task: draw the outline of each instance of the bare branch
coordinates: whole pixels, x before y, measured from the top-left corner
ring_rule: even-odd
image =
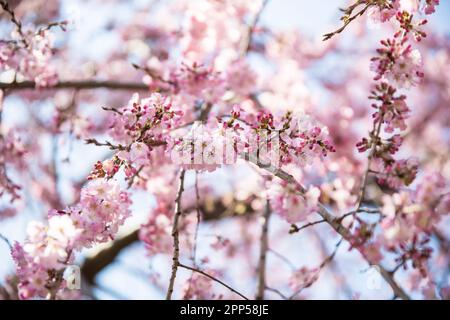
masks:
[[[242,47],[241,56],[245,56],[246,55],[250,52],[253,35],[255,29],[264,10],[268,2],[268,0],[263,0],[263,1],[260,8],[259,9],[256,13],[251,24],[248,26],[248,30],[246,34],[245,41]]]
[[[264,288],[268,291],[274,292],[275,293],[281,297],[282,299],[287,300],[290,298],[288,297],[282,293],[282,292],[277,289],[270,287],[269,287]]]
[[[13,249],[12,245],[7,237],[6,237],[0,233],[0,239],[4,241],[8,246],[11,251]]]
[[[323,219],[321,220],[316,221],[309,223],[308,223],[300,227],[294,224],[291,225],[291,229],[289,231],[290,234],[299,232],[300,231],[304,229],[315,225],[318,224],[326,222],[327,221]]]
[[[271,209],[269,200],[267,200],[264,214],[263,218],[264,218],[262,229],[260,244],[260,252],[258,270],[258,290],[256,296],[256,300],[264,300],[264,293],[266,286],[266,257],[268,249],[268,231]]]
[[[367,3],[363,8],[352,16],[352,12],[353,12],[355,8],[364,3],[364,1],[358,0],[356,3],[347,8],[348,9],[342,10],[346,14],[340,19],[344,22],[343,26],[336,30],[327,34],[323,35],[323,41],[329,40],[331,38],[335,35],[340,33],[345,30],[346,27],[353,21],[358,17],[363,15],[373,4],[372,2]]]
[[[69,80],[67,81],[59,81],[56,85],[48,87],[41,87],[37,90],[71,89],[75,89],[79,90],[84,89],[97,89],[104,88],[112,90],[137,91],[145,91],[149,90],[149,87],[143,83],[139,82],[123,82],[108,80]],[[24,81],[22,82],[12,82],[10,83],[0,82],[0,89],[5,90],[14,91],[28,89],[36,89],[36,83],[33,81]]]
[[[22,28],[22,23],[16,17],[14,12],[10,7],[8,3],[8,1],[1,0],[0,3],[0,5],[3,9],[5,11],[10,15],[10,20],[15,26],[17,31],[21,37],[22,38],[21,40],[26,47],[28,47],[28,44],[25,38]]]
[[[203,271],[186,265],[179,263],[178,262],[177,266],[183,268],[196,272],[203,275],[227,288],[228,289],[234,293],[235,293],[241,297],[246,300],[250,300],[248,298],[239,292],[228,285],[222,281],[210,275]]]
[[[195,208],[196,210],[197,222],[195,230],[193,248],[192,252],[192,256],[193,264],[196,265],[196,258],[197,246],[198,234],[201,220],[200,205],[200,198],[198,182],[198,174],[199,174],[196,170],[195,177],[195,184],[196,204]]]
[[[181,203],[182,194],[184,190],[184,185],[185,171],[183,168],[180,173],[180,181],[176,199],[175,202],[175,210],[173,226],[172,230],[173,244],[173,258],[172,271],[166,297],[166,300],[171,300],[174,287],[175,280],[178,266],[179,266],[179,236],[178,223],[182,212]]]

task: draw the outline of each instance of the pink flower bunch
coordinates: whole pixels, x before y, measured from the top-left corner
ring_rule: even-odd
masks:
[[[171,235],[172,229],[172,224],[173,208],[164,202],[161,201],[152,213],[149,220],[146,224],[142,225],[139,231],[139,238],[144,244],[148,254],[153,255],[159,253],[169,253],[172,249],[173,240]]]
[[[74,252],[98,243],[106,242],[113,239],[119,228],[130,214],[130,200],[127,193],[120,191],[118,184],[111,180],[102,179],[89,183],[82,191],[79,203],[64,210],[53,210],[49,213],[48,224],[46,225],[40,222],[30,222],[27,231],[27,236],[23,244],[15,243],[12,252],[17,268],[17,274],[19,278],[19,294],[22,299],[28,299],[36,296],[41,297],[47,297],[52,290],[58,291],[64,284],[61,277],[66,265],[74,260]]]
[[[416,226],[424,230],[431,230],[433,226],[437,225],[445,215],[450,214],[450,184],[440,173],[434,173],[426,175],[413,194],[415,202],[420,204],[420,210],[416,219]]]
[[[5,134],[0,133],[0,196],[9,195],[11,202],[20,198],[19,191],[21,187],[12,181],[7,172],[7,167],[18,169],[22,169],[25,165],[24,161],[24,157],[27,152],[26,147],[17,135],[15,135],[13,131],[9,131]]]
[[[385,22],[389,20],[395,16],[403,15],[407,15],[411,16],[415,14],[421,10],[421,0],[396,0],[374,1],[369,0],[365,2],[371,2],[377,4],[370,7],[368,11],[368,14],[371,19],[376,22]],[[423,7],[423,12],[426,14],[431,14],[435,12],[435,6],[439,5],[440,0],[424,0],[425,3]]]
[[[402,131],[406,130],[406,124],[405,120],[409,118],[409,114],[410,110],[405,101],[407,97],[403,95],[399,96],[394,96],[392,92],[392,96],[388,98],[389,100],[379,106],[374,106],[377,108],[377,112],[373,115],[375,123],[376,122],[380,121],[385,124],[384,131],[388,133],[392,133],[396,129]],[[390,92],[387,94],[391,94]]]
[[[249,153],[259,153],[259,158],[271,162],[282,165],[293,163],[302,166],[309,164],[316,158],[326,157],[328,153],[332,153],[336,151],[329,139],[328,134],[328,129],[312,119],[311,117],[300,112],[294,113],[289,111],[282,117],[277,119],[269,112],[260,112],[255,116],[249,114],[239,115],[237,118],[241,117],[247,125],[250,125],[250,129],[246,128],[248,134],[244,144]]]
[[[222,295],[218,295],[214,293],[213,288],[213,284],[212,280],[205,276],[197,273],[193,273],[191,277],[187,281],[184,285],[183,292],[183,299],[188,300],[202,300],[221,299]],[[207,269],[203,271],[212,276],[217,276],[218,272],[213,270]]]
[[[384,161],[384,167],[383,174],[378,177],[378,182],[381,184],[386,184],[393,188],[398,188],[402,186],[409,186],[415,179],[417,174],[418,168],[418,160],[415,158],[410,158],[394,161]]]
[[[372,155],[378,176],[379,183],[388,185],[393,188],[397,188],[403,185],[408,185],[412,183],[416,176],[418,167],[418,161],[414,158],[403,160],[396,160],[393,156],[399,149],[403,141],[402,136],[395,134],[385,139],[381,139],[380,134],[383,124],[385,133],[391,133],[395,130],[403,131],[407,128],[405,120],[409,117],[409,108],[405,101],[407,96],[401,95],[396,95],[397,90],[393,87],[383,82],[375,87],[370,98],[376,102],[371,105],[376,111],[373,115],[373,130],[368,138],[364,138],[356,144],[359,152],[364,152],[370,149],[373,149]]]
[[[0,42],[0,70],[7,70],[12,69],[24,77],[29,80],[35,81],[37,87],[46,87],[51,86],[57,83],[58,78],[55,67],[50,64],[53,53],[52,35],[49,30],[42,30],[37,33],[31,30],[27,30],[21,34],[15,30],[12,34],[12,41]]]
[[[226,79],[227,89],[232,91],[235,95],[244,97],[247,96],[254,91],[256,84],[256,80],[257,76],[248,63],[244,59],[240,59],[231,63],[229,67],[226,70],[225,77]]]
[[[435,12],[435,7],[440,4],[440,0],[425,0],[424,12],[427,14],[431,14]]]
[[[182,93],[196,98],[194,99],[211,102],[214,102],[221,98],[225,92],[225,84],[223,75],[222,75],[210,67],[195,62],[191,64],[183,64],[179,71],[174,75],[174,79],[175,87]]]
[[[115,175],[123,165],[127,177],[130,178],[140,169],[137,168],[150,164],[151,158],[151,152],[154,147],[170,144],[172,142],[169,132],[179,124],[183,112],[180,110],[174,110],[170,99],[158,93],[154,93],[148,98],[139,100],[139,94],[135,93],[129,102],[128,105],[120,109],[105,109],[114,113],[109,129],[109,133],[118,144],[113,144],[109,142],[101,144],[94,139],[85,140],[89,143],[108,146],[112,149],[118,151],[114,157],[103,162],[98,162],[95,166],[89,177],[91,179],[102,177],[111,177]]]
[[[326,157],[328,153],[332,153],[336,151],[329,139],[328,134],[328,129],[320,125],[310,117],[302,113],[297,113],[295,114],[288,112],[281,120],[278,130],[280,133],[280,143],[281,149],[287,151],[284,155],[282,154],[281,163],[292,163],[302,164],[309,163],[316,157]]]
[[[305,221],[309,215],[317,211],[317,207],[320,194],[320,190],[315,187],[310,188],[303,196],[299,196],[299,190],[283,181],[272,181],[266,193],[273,209],[277,214],[289,223],[294,224],[301,221]]]
[[[371,68],[376,73],[375,80],[384,80],[398,87],[408,88],[416,85],[420,83],[424,75],[422,71],[422,58],[420,52],[416,49],[412,49],[412,46],[408,42],[408,38],[404,37],[400,41],[395,38],[380,41],[383,47],[377,50],[378,56],[371,59],[372,63]]]
[[[381,223],[383,231],[378,238],[380,243],[388,250],[397,254],[397,261],[404,263],[411,260],[413,268],[418,268],[423,277],[426,273],[425,263],[430,256],[432,250],[428,243],[430,239],[430,234],[435,226],[439,223],[444,216],[449,214],[450,204],[449,188],[448,184],[440,174],[435,173],[424,177],[422,184],[419,184],[416,190],[412,192],[402,192],[384,196],[382,211],[384,217]]]
[[[384,22],[388,21],[393,17],[394,17],[399,9],[399,1],[395,0],[387,0],[389,1],[384,1],[379,3],[378,5],[370,7],[368,11],[368,15],[371,20],[375,22]],[[368,2],[370,1],[365,1]]]
[[[353,228],[351,236],[349,240],[350,242],[350,249],[357,248],[364,257],[369,260],[371,264],[375,264],[379,262],[382,258],[380,246],[377,242],[371,241],[374,233],[375,225],[376,224],[368,223],[356,215],[355,218],[351,225]]]
[[[397,193],[390,197],[386,195],[383,199],[384,203],[382,211],[385,216],[381,223],[383,232],[378,236],[378,242],[385,248],[397,256],[396,261],[406,269],[408,261],[411,261],[412,267],[419,270],[423,278],[427,276],[426,264],[432,253],[432,249],[429,245],[430,235],[417,225],[417,221],[422,219],[420,218],[422,209],[420,204],[414,202],[409,193],[405,192]]]
[[[172,151],[172,160],[182,165],[186,169],[194,169],[200,171],[214,171],[222,165],[235,163],[239,154],[245,151],[246,145],[243,139],[243,128],[232,120],[227,122],[214,121],[207,124],[202,124],[199,122],[194,123],[189,132],[175,141]]]
[[[320,268],[309,268],[304,266],[292,273],[292,275],[289,280],[289,285],[291,289],[295,292],[297,292],[305,288],[306,288],[310,287],[313,283],[317,281],[319,276],[320,270]]]
[[[124,144],[126,148],[131,148],[134,142],[142,142],[151,147],[152,142],[161,140],[166,130],[175,128],[183,114],[181,110],[174,110],[171,99],[158,93],[152,93],[149,98],[140,99],[136,92],[129,101],[127,106],[117,110],[112,110],[114,116],[111,123],[109,133],[117,142]]]

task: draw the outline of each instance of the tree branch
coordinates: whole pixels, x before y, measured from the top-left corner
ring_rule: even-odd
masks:
[[[0,235],[0,239],[4,241],[8,246],[11,251],[13,248],[8,238],[1,234]]]
[[[184,185],[185,171],[183,168],[180,173],[180,182],[175,203],[175,210],[173,226],[172,230],[173,244],[173,258],[172,271],[166,297],[166,300],[171,300],[177,271],[179,264],[179,236],[178,223],[182,212],[181,205],[181,200],[182,194],[184,190]]]
[[[250,52],[253,35],[254,31],[265,8],[268,2],[268,0],[263,0],[261,6],[254,16],[253,20],[249,26],[248,25],[248,30],[245,37],[245,40],[242,46],[241,52],[241,56],[245,56],[246,55]]]
[[[123,82],[108,80],[70,80],[66,81],[59,81],[56,85],[48,87],[41,87],[36,90],[72,89],[95,89],[104,88],[114,90],[136,91],[140,91],[149,90],[149,87],[143,83],[139,82]],[[36,83],[33,81],[24,81],[22,82],[12,82],[10,83],[0,82],[0,90],[8,90],[13,91],[29,89],[36,89]]]
[[[88,283],[92,285],[96,285],[95,278],[99,273],[116,259],[123,249],[138,241],[138,236],[139,230],[137,229],[125,236],[114,241],[113,245],[101,251],[96,255],[92,257],[85,260],[81,269],[81,273]]]
[[[222,281],[208,274],[203,271],[186,265],[179,263],[178,262],[177,266],[183,268],[193,271],[203,275],[227,288],[234,293],[235,293],[241,297],[246,300],[250,300],[248,298],[239,292],[228,285]]]
[[[268,249],[268,231],[271,209],[269,200],[267,200],[266,205],[264,216],[264,221],[263,223],[260,244],[260,252],[258,270],[258,288],[256,296],[256,300],[264,300],[264,293],[266,286],[266,257]]]

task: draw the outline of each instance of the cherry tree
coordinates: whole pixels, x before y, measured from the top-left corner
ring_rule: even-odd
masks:
[[[145,283],[159,293],[152,298],[181,299],[298,299],[312,298],[445,299],[450,298],[449,267],[450,158],[449,127],[450,79],[445,69],[450,61],[450,41],[436,28],[429,27],[428,21],[439,8],[439,0],[344,0],[341,19],[319,40],[299,30],[273,30],[261,19],[273,4],[269,1],[218,0],[125,2],[100,0],[78,3],[115,12],[95,33],[81,38],[84,15],[63,1],[1,1],[0,86],[0,224],[15,226],[0,235],[15,267],[0,282],[0,299],[96,299],[95,289],[108,290],[97,280],[104,269],[121,261],[138,261]],[[82,285],[75,288],[68,274],[76,266]],[[99,11],[88,18],[99,19]]]

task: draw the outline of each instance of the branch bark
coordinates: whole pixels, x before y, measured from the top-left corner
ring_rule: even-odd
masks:
[[[36,88],[36,84],[34,81],[12,82],[10,83],[0,82],[0,90],[8,90],[13,91],[29,89],[45,90],[64,89],[93,89],[104,88],[112,90],[137,91],[144,90],[149,90],[149,87],[143,83],[139,82],[123,82],[107,80],[70,80],[66,81],[59,81],[56,85],[48,87],[44,87]]]
[[[175,203],[175,210],[173,226],[172,231],[172,235],[174,243],[173,244],[173,258],[172,271],[166,297],[166,300],[171,300],[174,287],[175,280],[179,263],[179,236],[178,223],[182,212],[181,205],[181,200],[182,194],[184,190],[184,185],[185,171],[183,168],[180,173],[180,182]]]
[[[262,228],[260,250],[259,262],[258,269],[258,288],[256,296],[256,300],[264,300],[264,292],[266,288],[266,259],[268,248],[268,232],[270,216],[271,211],[270,204],[269,200],[267,200],[264,215],[264,220]]]
[[[91,285],[95,285],[95,279],[98,274],[105,268],[115,260],[118,255],[122,252],[122,250],[128,247],[132,244],[138,241],[138,236],[139,230],[137,229],[125,236],[114,241],[113,245],[101,251],[96,255],[92,257],[85,260],[81,269],[81,273],[86,281]]]

